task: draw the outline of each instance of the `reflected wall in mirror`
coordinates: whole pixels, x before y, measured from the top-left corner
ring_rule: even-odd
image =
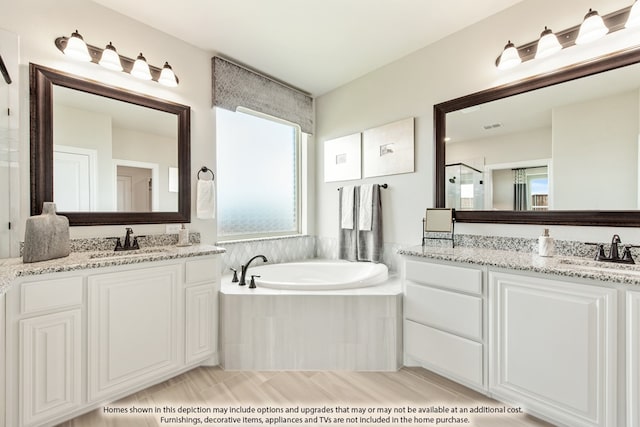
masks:
[[[434,109],[436,139],[436,206],[455,208],[457,221],[468,222],[640,226],[638,145],[640,129],[640,48],[622,52],[552,73],[477,93],[436,105]]]
[[[68,217],[71,225],[89,225],[182,222],[190,222],[190,107],[126,91],[36,65],[30,64],[31,92],[31,210],[33,215],[39,213],[43,202],[53,200],[57,205],[58,212]],[[177,168],[177,193],[174,185]]]

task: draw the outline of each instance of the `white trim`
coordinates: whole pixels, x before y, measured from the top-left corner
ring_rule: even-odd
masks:
[[[120,159],[113,159],[113,164],[114,188],[117,188],[117,167],[121,166],[151,169],[152,173],[152,211],[155,212],[159,211],[160,202],[159,179],[159,165],[156,163],[152,163]],[[117,191],[114,191],[114,206],[117,206]]]
[[[89,161],[89,183],[90,197],[89,204],[90,202],[89,212],[96,212],[96,206],[98,182],[97,150],[72,146],[58,144],[54,144],[54,152],[75,154],[78,155],[84,155],[88,157]]]

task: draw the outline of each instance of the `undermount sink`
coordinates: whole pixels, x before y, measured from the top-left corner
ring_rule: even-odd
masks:
[[[640,265],[591,260],[587,259],[561,258],[558,263],[568,266],[574,267],[575,269],[606,273],[624,274],[629,275],[640,275]]]
[[[146,248],[142,249],[123,251],[107,251],[94,253],[89,255],[90,259],[112,258],[119,257],[126,257],[146,255],[162,254],[167,252],[167,249],[156,248]]]

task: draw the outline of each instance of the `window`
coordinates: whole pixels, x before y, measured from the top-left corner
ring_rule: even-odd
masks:
[[[218,236],[225,240],[233,239],[296,234],[300,232],[300,144],[301,134],[299,126],[256,112],[245,110],[234,112],[217,107],[216,112],[217,154]]]

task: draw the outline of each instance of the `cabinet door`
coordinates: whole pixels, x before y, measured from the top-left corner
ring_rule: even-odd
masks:
[[[180,364],[178,349],[180,336],[179,332],[185,326],[181,319],[181,301],[179,290],[179,266],[172,265],[90,276],[88,280],[88,326],[89,334],[88,351],[89,399],[93,401],[121,391],[126,391],[146,382],[150,382],[178,368]]]
[[[217,346],[217,330],[215,329],[214,314],[215,300],[217,293],[213,284],[207,284],[186,289],[186,330],[185,334],[186,346],[186,363],[188,364],[205,359],[213,354]]]
[[[627,291],[627,326],[626,330],[627,336],[627,413],[629,427],[640,427],[640,292]]]
[[[81,374],[82,370],[81,353],[81,310],[77,309],[25,319],[19,322],[20,362],[19,394],[21,402],[20,417],[20,426],[36,425],[66,413],[80,406],[82,402],[81,391]]]
[[[518,402],[530,410],[572,426],[614,426],[616,419],[616,290],[607,288],[503,273],[490,272],[490,391],[505,400]]]

